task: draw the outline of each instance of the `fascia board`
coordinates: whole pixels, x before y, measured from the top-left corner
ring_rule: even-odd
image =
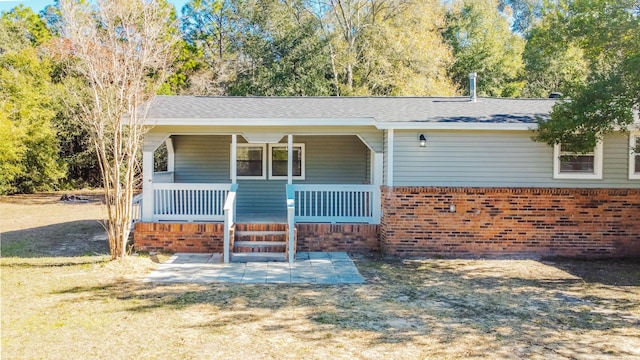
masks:
[[[372,118],[147,118],[144,122],[145,125],[152,126],[247,126],[272,127],[271,126],[367,126],[375,126],[375,120]]]
[[[506,124],[502,123],[445,123],[423,122],[404,122],[400,123],[396,122],[383,122],[375,124],[377,128],[383,130],[389,129],[406,130],[495,130],[512,131],[535,130],[539,127],[534,123],[510,123]]]

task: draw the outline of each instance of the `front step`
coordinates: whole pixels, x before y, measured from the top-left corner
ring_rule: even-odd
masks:
[[[236,262],[271,261],[286,261],[287,231],[287,224],[236,224],[235,235],[232,252],[232,261]]]
[[[286,252],[286,241],[234,241],[234,253],[244,253],[253,252],[266,253],[279,253]]]
[[[247,262],[285,262],[287,261],[285,253],[234,253],[232,257],[232,262],[240,263]]]

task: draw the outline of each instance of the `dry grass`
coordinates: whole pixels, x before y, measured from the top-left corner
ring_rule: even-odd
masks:
[[[19,248],[19,256],[7,257],[2,233],[2,358],[127,358],[131,359],[182,358],[500,358],[563,359],[640,358],[640,263],[601,261],[461,260],[385,261],[356,257],[358,267],[367,280],[367,284],[348,286],[231,285],[227,284],[203,285],[183,284],[156,286],[140,282],[157,264],[142,255],[125,261],[108,262],[104,256],[42,256],[54,250],[37,249],[38,256]],[[58,242],[43,240],[51,228],[42,228],[39,237],[30,239],[49,246],[82,241],[82,237],[72,237]],[[90,204],[68,206],[66,213],[95,218],[100,214],[88,214]],[[24,205],[24,213],[42,214],[59,204]],[[2,232],[19,209],[6,213],[7,202],[0,202]],[[15,239],[21,238],[16,232],[33,230],[11,230]],[[58,220],[71,225],[77,219]]]

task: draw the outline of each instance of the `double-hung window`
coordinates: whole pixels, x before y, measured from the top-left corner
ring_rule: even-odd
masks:
[[[640,131],[635,131],[630,134],[629,149],[630,147],[629,166],[629,179],[640,179]]]
[[[236,153],[237,178],[248,179],[266,179],[266,146],[263,144],[237,144]]]
[[[592,152],[584,153],[576,153],[568,151],[559,144],[554,145],[554,179],[602,179],[603,160],[603,147],[600,140]]]
[[[288,175],[288,144],[247,144],[237,144],[236,153],[236,158],[237,178],[242,179],[267,179],[267,174],[269,179],[287,179]],[[292,173],[293,179],[302,180],[305,178],[305,148],[304,144],[293,144],[293,164]]]
[[[269,144],[269,178],[274,179],[286,179],[288,175],[288,144]],[[292,159],[293,159],[292,168],[292,175],[293,179],[303,180],[305,177],[305,159],[304,144],[293,144]]]

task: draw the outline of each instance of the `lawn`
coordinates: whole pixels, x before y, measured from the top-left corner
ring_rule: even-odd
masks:
[[[258,358],[391,359],[441,358],[640,359],[640,262],[627,261],[527,260],[456,260],[438,259],[416,260],[378,259],[373,256],[356,256],[355,262],[368,283],[350,286],[189,284],[155,285],[140,281],[158,265],[150,257],[141,255],[124,261],[108,261],[107,246],[98,220],[105,217],[100,201],[76,204],[59,203],[59,194],[0,198],[0,220],[2,255],[1,311],[2,359],[49,359],[90,358],[103,359]]]

